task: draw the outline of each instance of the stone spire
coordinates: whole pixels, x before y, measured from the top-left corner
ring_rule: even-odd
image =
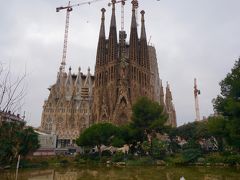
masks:
[[[102,8],[101,10],[102,14],[101,21],[101,25],[100,29],[99,38],[104,38],[105,40],[105,12],[106,12],[105,8]]]
[[[62,68],[60,65],[59,72],[57,74],[57,79],[56,84],[57,86],[61,86],[62,82]]]
[[[111,22],[110,27],[115,27],[116,29],[116,22],[115,9],[116,0],[112,0],[112,11]]]
[[[167,111],[171,110],[170,109],[170,108],[172,101],[172,95],[170,89],[170,87],[167,81],[166,91],[165,102]]]
[[[160,105],[164,107],[165,107],[164,98],[164,89],[162,84],[162,80],[160,80]]]
[[[132,3],[132,18],[131,22],[130,37],[130,42],[129,53],[130,61],[132,61],[137,62],[138,60],[138,38],[137,25],[135,13],[136,1],[133,0]]]
[[[77,77],[75,83],[76,93],[76,97],[79,101],[81,98],[81,94],[82,82],[81,69],[79,66],[78,71]]]
[[[72,97],[73,89],[73,84],[71,71],[71,67],[70,66],[67,78],[65,85],[65,95],[67,100],[70,101]]]
[[[145,25],[145,21],[144,17],[145,11],[143,10],[139,13],[141,13],[141,35],[140,39],[142,39],[146,40],[146,34]]]
[[[167,82],[166,93],[166,97],[165,101],[166,107],[166,112],[167,112],[169,117],[168,120],[167,124],[173,126],[171,127],[176,127],[176,113],[175,108],[172,101],[172,95],[169,84]]]
[[[141,13],[141,29],[140,46],[140,65],[141,65],[147,68],[148,70],[150,67],[149,59],[148,48],[146,34],[145,25],[145,21],[144,17],[145,11],[142,10]]]
[[[103,65],[105,63],[106,59],[105,52],[106,54],[106,45],[105,28],[105,13],[106,11],[103,7],[101,10],[102,14],[100,30],[98,44],[97,50],[96,65]]]
[[[56,97],[59,98],[60,98],[60,97],[62,94],[64,87],[63,89],[64,85],[64,80],[63,75],[62,66],[60,66],[59,71],[57,74],[56,87]]]
[[[90,67],[88,67],[88,73],[86,77],[86,79],[84,85],[85,88],[88,88],[88,94],[91,98],[92,94],[92,84],[93,86],[92,82],[90,70]]]
[[[108,47],[108,59],[107,61],[109,62],[115,60],[117,60],[117,53],[118,55],[117,50],[118,50],[117,43],[117,35],[116,24],[115,7],[116,0],[112,0],[112,12],[110,28],[109,34]]]

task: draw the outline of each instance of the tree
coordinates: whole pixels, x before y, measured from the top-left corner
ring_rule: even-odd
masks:
[[[15,78],[13,77],[11,72],[10,67],[5,67],[0,61],[0,110],[4,111],[8,111],[15,112],[19,110],[22,106],[23,105],[22,101],[25,96],[25,90],[24,81],[26,77],[26,73],[25,73],[22,75]]]
[[[183,125],[175,129],[175,131],[176,132],[172,133],[183,138],[186,140],[191,140],[198,141],[200,139],[205,138],[209,138],[210,136],[209,131],[208,133],[207,123],[206,121],[203,121],[199,122],[193,122],[186,124]]]
[[[226,123],[226,119],[225,121],[224,117],[220,116],[218,117],[209,117],[208,120],[208,130],[211,135],[215,137],[218,143],[218,147],[220,151],[222,151],[224,147],[223,148],[223,143],[226,136],[227,136]]]
[[[194,135],[196,137],[193,137],[197,140],[199,139],[210,138],[211,136],[208,129],[208,122],[206,121],[199,121],[201,122],[196,122],[196,131]]]
[[[188,141],[188,140],[193,139],[195,139],[196,126],[196,122],[192,122],[192,123],[185,124],[175,129],[175,131],[173,131],[173,134],[177,136],[179,136],[183,138]]]
[[[152,101],[145,97],[142,97],[138,99],[138,101],[133,105],[132,112],[132,120],[131,127],[132,127],[139,130],[142,133],[148,134],[154,131],[159,132],[163,131],[164,129],[164,125],[167,120],[167,116],[163,111],[163,107],[161,106],[156,102]]]
[[[239,150],[240,150],[240,57],[236,62],[230,73],[228,73],[226,77],[220,82],[221,90],[221,94],[217,96],[217,97],[213,102],[215,111],[223,116],[226,120],[226,128],[228,132],[228,137],[227,139],[228,143]]]
[[[161,106],[156,102],[152,101],[145,97],[140,97],[137,101],[133,106],[132,111],[132,121],[130,125],[131,129],[135,130],[134,135],[135,133],[134,139],[137,141],[143,142],[147,138],[151,145],[151,151],[152,149],[152,140],[157,132],[161,133],[162,132],[164,131],[165,127],[164,125],[167,120],[167,116],[163,111],[163,107]]]
[[[17,123],[11,122],[2,122],[2,124],[0,127],[0,165],[7,164],[5,163],[10,163],[17,159],[18,155],[25,156],[29,153],[32,152],[38,148],[39,148],[38,134],[34,132],[33,128],[25,126],[25,123],[21,122]]]
[[[105,145],[107,146],[111,144],[113,138],[117,136],[119,133],[119,128],[109,123],[98,123],[100,124],[95,124],[88,128],[84,130],[84,131],[79,137],[76,142],[78,146],[89,147],[93,147],[97,146],[99,154],[99,157],[101,157],[101,145]]]

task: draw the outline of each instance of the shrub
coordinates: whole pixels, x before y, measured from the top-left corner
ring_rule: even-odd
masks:
[[[156,139],[155,138],[152,142],[152,157],[156,159],[163,159],[165,157],[167,149],[167,145],[168,146],[166,142],[160,141]]]
[[[224,157],[220,155],[222,154],[219,153],[211,153],[207,155],[206,158],[206,162],[211,163],[223,163],[224,161]]]
[[[64,160],[60,160],[60,164],[65,164],[69,163],[67,159],[62,159]]]
[[[102,156],[100,160],[100,163],[105,163],[110,160],[110,158],[105,156]]]
[[[197,160],[198,163],[205,163],[205,159],[201,157],[200,156]]]
[[[112,157],[112,162],[120,162],[125,160],[125,154],[121,152],[116,152]]]
[[[133,154],[130,153],[125,155],[127,160],[133,160],[135,158]]]
[[[41,163],[40,161],[40,163],[42,167],[46,167],[50,164],[46,161],[42,161]]]
[[[95,153],[91,153],[86,155],[87,159],[94,160],[95,161],[99,161],[100,160],[99,153],[97,152],[93,152]]]
[[[102,151],[102,156],[109,157],[113,156],[112,155],[112,152],[109,150],[106,150]]]
[[[144,151],[145,155],[149,153],[151,149],[150,143],[148,141],[144,141],[141,145],[142,150]]]
[[[175,154],[172,156],[170,156],[165,159],[165,161],[168,161],[166,162],[170,164],[177,165],[184,164],[185,162],[183,158],[182,154]]]
[[[192,162],[196,161],[198,157],[199,158],[201,155],[201,151],[198,149],[186,149],[182,152],[182,156],[185,163]]]
[[[230,155],[225,157],[224,159],[224,163],[226,163],[232,165],[240,164],[240,155],[238,154],[234,154],[236,155]]]
[[[143,157],[142,157],[138,159],[132,160],[127,161],[127,164],[131,166],[139,166],[150,165],[154,165],[155,162],[154,161],[151,157],[147,156]]]

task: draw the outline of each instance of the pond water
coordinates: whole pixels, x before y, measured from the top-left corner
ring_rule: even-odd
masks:
[[[142,166],[122,167],[108,167],[104,166],[98,167],[85,167],[71,167],[59,168],[37,169],[31,169],[19,170],[18,180],[79,180],[77,179],[84,180],[156,180],[179,180],[183,177],[185,177],[181,179],[190,180],[240,180],[240,169],[233,168],[219,167],[183,167],[179,168],[175,167],[161,167],[151,166],[146,167]],[[0,180],[8,180],[15,179],[15,171],[5,170],[0,172]]]

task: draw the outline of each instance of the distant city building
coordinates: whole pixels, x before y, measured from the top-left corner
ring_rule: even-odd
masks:
[[[20,123],[24,123],[24,118],[20,117],[20,114],[15,115],[15,114],[10,111],[4,112],[6,111],[0,111],[0,124],[3,122],[11,122]]]
[[[76,139],[83,130],[95,123],[104,122],[109,122],[118,125],[126,124],[131,121],[132,105],[136,102],[138,98],[144,96],[157,102],[164,107],[164,110],[169,116],[167,124],[176,128],[176,114],[172,99],[172,95],[169,84],[167,84],[166,91],[166,95],[164,95],[164,89],[159,75],[156,51],[155,47],[147,45],[147,40],[145,26],[144,11],[141,11],[141,33],[139,38],[135,14],[134,1],[133,2],[131,26],[129,43],[126,42],[126,32],[121,30],[119,33],[119,40],[118,42],[115,12],[115,1],[112,1],[112,13],[109,34],[108,40],[105,35],[105,8],[102,9],[102,14],[100,30],[97,50],[95,70],[94,76],[91,74],[89,68],[87,74],[82,74],[80,67],[77,74],[72,74],[71,67],[68,73],[64,72],[65,68],[61,66],[58,74],[56,83],[49,88],[50,94],[48,98],[44,103],[41,122],[41,131],[48,133],[52,133],[56,134],[62,147],[68,146],[74,144]]]
[[[53,134],[48,134],[40,132],[35,130],[35,131],[38,135],[39,145],[40,143],[40,148],[33,153],[34,156],[42,156],[55,155],[55,149],[57,145],[57,136]]]

